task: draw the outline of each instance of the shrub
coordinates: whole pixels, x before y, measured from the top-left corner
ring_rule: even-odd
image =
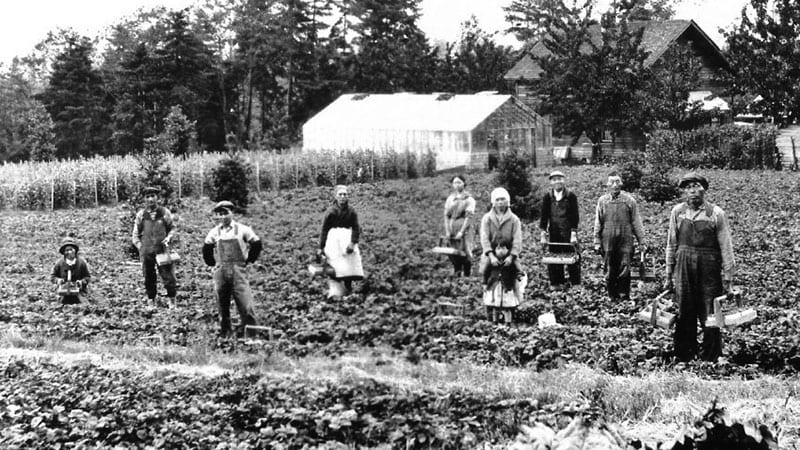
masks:
[[[707,126],[687,131],[665,130],[658,130],[651,134],[646,153],[648,163],[655,167],[719,168],[726,169],[781,169],[781,156],[775,143],[777,129],[771,125],[761,125],[754,127],[744,127],[731,124],[717,126]]]
[[[658,170],[654,168],[652,172],[648,173],[642,177],[641,182],[640,193],[645,200],[655,202],[659,202],[663,205],[665,202],[670,201],[676,198],[680,195],[680,190],[675,181],[670,178],[666,169]]]
[[[246,210],[249,203],[249,198],[248,181],[253,168],[247,163],[237,152],[233,152],[228,157],[219,161],[218,165],[212,170],[212,193],[211,198],[215,201],[227,200],[232,202],[238,208],[242,210]]]
[[[644,152],[632,151],[627,153],[623,157],[616,159],[615,164],[622,179],[622,189],[628,192],[632,192],[640,188],[646,162]]]
[[[498,162],[497,173],[494,180],[496,185],[505,187],[508,191],[511,198],[510,201],[512,211],[522,219],[531,220],[539,216],[541,197],[538,186],[534,186],[530,180],[530,176],[528,168],[528,160],[520,155],[515,149],[503,154]]]

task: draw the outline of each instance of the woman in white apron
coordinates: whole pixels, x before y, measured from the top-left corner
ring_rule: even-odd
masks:
[[[329,280],[329,289],[328,298],[352,294],[352,281],[362,280],[364,276],[360,251],[358,247],[360,232],[357,214],[349,204],[349,189],[345,186],[339,185],[334,188],[335,196],[333,204],[326,212],[323,222],[318,255],[324,255],[333,272]]]

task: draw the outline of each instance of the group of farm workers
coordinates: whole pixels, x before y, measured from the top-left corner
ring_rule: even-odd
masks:
[[[673,289],[679,309],[674,334],[675,356],[685,362],[697,356],[704,360],[716,360],[722,353],[720,328],[706,327],[706,320],[714,311],[713,299],[730,289],[734,271],[734,264],[730,230],[723,210],[704,199],[710,183],[704,176],[691,172],[680,178],[679,185],[686,199],[674,207],[670,214],[666,250],[666,289]],[[491,208],[480,220],[479,231],[480,257],[478,271],[483,283],[483,298],[492,319],[508,321],[509,310],[520,304],[527,277],[519,261],[523,246],[521,221],[510,209],[511,195],[503,188],[496,188],[490,194]],[[217,223],[206,236],[202,250],[204,262],[214,268],[214,284],[219,311],[221,336],[231,336],[230,304],[233,298],[241,318],[240,335],[246,326],[257,322],[245,266],[257,260],[262,249],[261,240],[251,228],[233,219],[235,207],[230,201],[219,201],[211,211]],[[611,171],[607,178],[608,193],[598,199],[594,220],[594,250],[603,257],[608,298],[612,301],[629,300],[634,237],[641,251],[645,248],[642,221],[634,197],[622,190],[622,180],[619,172]],[[577,195],[567,188],[564,172],[554,171],[548,175],[550,187],[542,198],[540,243],[542,250],[557,254],[579,256],[571,264],[548,264],[548,278],[553,289],[565,289],[581,283],[580,253],[578,236],[579,216]],[[353,282],[364,277],[358,244],[361,232],[356,211],[350,206],[348,187],[335,186],[333,203],[324,215],[317,256],[329,278],[331,297],[351,294]],[[137,212],[131,239],[139,250],[147,298],[155,301],[157,277],[161,278],[170,301],[176,296],[177,286],[173,264],[160,262],[169,252],[175,229],[171,211],[159,204],[160,189],[149,187],[144,190],[145,207]],[[466,179],[462,174],[451,178],[453,191],[447,198],[444,209],[445,240],[456,277],[471,275],[476,202],[466,189]],[[54,267],[52,275],[65,304],[79,303],[79,294],[85,293],[91,277],[87,264],[78,254],[78,243],[67,238],[58,249],[63,256]],[[696,326],[698,322],[703,330],[702,348],[698,349]]]
[[[666,279],[663,289],[674,291],[678,311],[674,336],[675,357],[684,362],[698,356],[701,360],[714,361],[722,354],[721,333],[718,327],[706,326],[706,319],[715,313],[713,299],[730,290],[734,272],[734,261],[730,231],[724,210],[704,199],[710,183],[705,177],[695,172],[689,172],[678,181],[686,200],[674,206],[670,214],[666,248]],[[478,271],[483,280],[484,301],[491,319],[503,318],[521,302],[520,293],[527,281],[520,264],[520,253],[522,249],[522,228],[520,220],[509,208],[510,196],[504,188],[495,188],[490,195],[491,209],[480,219],[479,238],[481,255]],[[618,171],[611,171],[607,178],[607,193],[600,197],[595,210],[593,243],[595,252],[604,259],[606,289],[610,302],[623,301],[630,299],[632,262],[635,238],[642,253],[646,249],[642,221],[635,198],[622,190],[623,181]],[[560,170],[549,173],[549,188],[542,198],[540,225],[540,244],[543,250],[558,255],[575,255],[570,264],[548,264],[548,278],[553,289],[562,290],[581,283],[580,251],[578,238],[579,210],[577,195],[565,186],[566,177]],[[472,264],[473,235],[471,231],[475,213],[476,202],[466,189],[466,177],[458,175],[451,179],[453,190],[444,205],[444,230],[447,247],[455,251],[449,253],[455,276],[470,275]],[[698,346],[696,329],[698,321],[703,331],[702,347]],[[497,309],[504,310],[504,317],[497,314]]]

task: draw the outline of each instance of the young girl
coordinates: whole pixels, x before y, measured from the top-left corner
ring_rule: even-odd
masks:
[[[63,256],[55,265],[51,276],[52,281],[57,284],[59,288],[64,287],[70,287],[74,282],[74,287],[78,288],[78,293],[69,293],[65,295],[61,295],[61,304],[80,304],[79,294],[87,294],[87,287],[91,277],[85,260],[77,256],[79,248],[76,242],[72,239],[66,238],[60,246],[59,251]]]

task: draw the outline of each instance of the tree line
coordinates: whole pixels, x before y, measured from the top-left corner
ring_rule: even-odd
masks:
[[[470,93],[483,90],[507,91],[502,76],[530,46],[517,50],[497,44],[474,17],[462,24],[460,39],[450,43],[432,43],[419,27],[420,0],[207,0],[188,9],[145,9],[111,26],[103,41],[67,30],[52,31],[29,56],[17,58],[0,72],[0,161],[46,160],[118,154],[139,154],[153,141],[165,142],[176,156],[197,150],[219,151],[231,146],[249,148],[285,148],[299,141],[301,124],[344,92],[437,92]],[[537,89],[541,102],[537,110],[553,117],[555,135],[586,135],[598,143],[600,133],[624,130],[689,129],[710,121],[701,111],[688,108],[686,98],[698,76],[700,63],[688,48],[674,47],[657,65],[645,67],[646,52],[641,47],[642,29],[629,26],[632,21],[670,19],[681,0],[629,0],[612,2],[610,9],[597,16],[594,0],[513,0],[505,9],[509,30],[529,45],[541,39],[552,54],[539,62],[544,71]],[[751,0],[726,35],[725,55],[731,68],[724,81],[735,111],[765,112],[780,124],[793,123],[800,112],[800,47],[800,9],[793,0]],[[599,23],[602,34],[599,44],[589,39],[588,28]]]
[[[88,157],[92,155],[140,154],[149,140],[170,132],[172,152],[179,155],[194,149],[218,151],[232,145],[250,148],[286,148],[298,141],[300,126],[343,92],[421,92],[442,91],[460,93],[502,89],[502,75],[513,65],[516,55],[511,48],[496,44],[475,18],[464,23],[458,42],[432,44],[418,26],[420,0],[209,0],[184,10],[145,9],[111,27],[103,46],[98,40],[66,30],[51,33],[30,56],[18,58],[1,72],[0,86],[0,161],[14,161]]]

